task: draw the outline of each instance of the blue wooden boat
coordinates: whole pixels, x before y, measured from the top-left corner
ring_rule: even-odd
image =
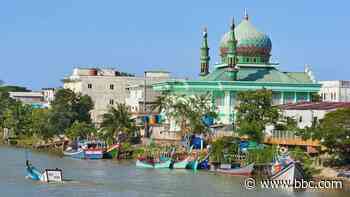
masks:
[[[208,169],[210,168],[209,161],[210,151],[205,157],[198,160],[197,169]]]
[[[65,151],[63,151],[63,153],[65,156],[69,156],[73,158],[80,159],[85,159],[85,153],[83,149],[80,148],[76,150],[72,149],[68,149]]]
[[[46,169],[42,172],[41,172],[36,168],[27,160],[26,161],[26,168],[27,174],[26,178],[28,178],[35,181],[50,182],[61,182],[63,181],[62,176],[62,170],[60,169]]]
[[[104,143],[91,141],[81,141],[83,142],[78,142],[77,145],[76,149],[74,149],[70,147],[66,150],[62,152],[65,156],[69,156],[73,158],[80,159],[101,159],[103,158],[104,148]]]
[[[41,180],[42,174],[38,169],[31,165],[29,161],[27,159],[26,163],[26,167],[27,175],[26,177],[32,180],[39,181]]]

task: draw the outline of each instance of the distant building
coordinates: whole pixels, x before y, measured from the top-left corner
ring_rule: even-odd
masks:
[[[148,84],[146,87],[143,83],[139,85],[135,85],[127,87],[128,93],[128,95],[126,99],[126,104],[130,107],[130,111],[133,113],[137,114],[144,113],[151,113],[152,111],[152,107],[155,103],[157,97],[161,95],[160,92],[158,92],[154,91],[151,84]]]
[[[44,97],[43,92],[9,92],[9,96],[14,99],[18,101],[20,101],[24,104],[27,104],[32,106],[35,108],[44,108],[48,107],[48,104],[44,101]]]
[[[335,80],[333,81],[319,81],[320,84],[322,84],[322,86],[319,92],[320,96],[321,96],[322,101],[331,102],[350,102],[350,81],[340,80]]]
[[[102,115],[107,112],[109,107],[116,105],[118,103],[125,103],[127,97],[129,97],[128,87],[141,85],[146,84],[152,84],[156,82],[164,81],[169,79],[169,73],[161,71],[146,71],[144,76],[136,76],[129,74],[120,72],[116,70],[112,69],[83,68],[82,68],[74,68],[72,75],[69,76],[63,79],[64,84],[64,88],[73,90],[74,92],[83,94],[84,95],[89,95],[92,99],[94,103],[94,108],[91,113],[93,121],[97,123],[101,121]]]
[[[290,117],[296,120],[299,128],[311,127],[314,124],[325,117],[325,115],[329,112],[334,111],[340,108],[343,108],[350,107],[350,102],[307,102],[303,103],[299,103],[282,105],[281,107],[283,111],[283,115],[287,117]]]
[[[52,100],[53,102],[55,98],[55,94],[57,90],[56,88],[42,88],[42,92],[44,101],[48,103],[49,104],[51,104]]]

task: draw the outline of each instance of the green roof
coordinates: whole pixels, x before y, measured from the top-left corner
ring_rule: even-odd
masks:
[[[283,72],[292,78],[297,79],[295,80],[301,81],[305,83],[312,83],[312,81],[308,75],[304,72]]]
[[[282,72],[272,66],[265,66],[267,67],[259,66],[240,66],[237,76],[237,81],[257,82],[288,83],[288,84],[313,83],[310,79],[306,73],[290,73]],[[230,75],[229,67],[223,67],[221,68],[217,68],[212,72],[206,76],[202,78],[202,80],[209,81],[231,81],[232,79]]]

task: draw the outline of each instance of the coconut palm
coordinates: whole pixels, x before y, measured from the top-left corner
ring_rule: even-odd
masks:
[[[165,110],[166,106],[168,106],[170,101],[169,98],[169,93],[167,92],[163,92],[161,95],[157,96],[156,100],[155,100],[153,105],[152,103],[151,110],[153,111],[157,110],[159,114],[160,113],[161,113],[164,108]]]
[[[109,109],[108,113],[104,114],[103,116],[103,120],[101,124],[101,129],[103,133],[103,137],[108,141],[113,141],[120,132],[124,134],[130,135],[135,129],[135,125],[133,121],[126,105],[124,104],[118,103],[116,108],[112,107]]]

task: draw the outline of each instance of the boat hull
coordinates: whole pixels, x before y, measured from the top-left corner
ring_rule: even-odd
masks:
[[[114,145],[105,152],[103,154],[103,158],[108,159],[118,158],[119,152],[119,145]]]
[[[254,169],[254,164],[250,164],[248,165],[240,168],[228,169],[216,169],[216,172],[223,174],[231,175],[242,176],[247,176],[251,175]]]
[[[198,168],[198,164],[199,164],[198,160],[193,160],[190,162],[189,163],[187,167],[190,169],[195,170],[199,169]]]
[[[64,151],[64,155],[67,156],[69,156],[76,159],[102,159],[103,157],[103,151],[101,150],[85,150],[79,149],[81,150],[71,151]]]
[[[27,166],[27,178],[32,179],[30,180],[40,181],[41,177],[41,172],[34,167],[32,165],[31,167]]]
[[[185,159],[186,160],[175,162],[173,163],[172,168],[175,169],[186,169],[190,162],[189,161]]]
[[[297,163],[293,162],[286,166],[278,172],[274,174],[269,178],[272,180],[285,180],[289,182],[290,183],[294,182],[294,180],[300,180],[304,178],[304,174],[303,170],[299,167]]]
[[[170,168],[171,162],[171,161],[169,158],[168,160],[163,162],[157,163],[154,164],[154,168],[156,169],[165,168]]]
[[[103,151],[101,150],[85,150],[84,153],[85,155],[85,159],[102,159],[103,157]]]
[[[27,169],[27,175],[26,177],[30,179],[35,181],[50,182],[62,182],[62,170],[58,169],[47,169],[42,173],[32,165],[27,165],[26,171]]]
[[[138,160],[137,159],[136,164],[137,167],[146,168],[154,168],[153,164],[148,163],[143,161]]]
[[[155,163],[151,163],[144,161],[138,160],[136,161],[136,165],[137,167],[146,168],[152,168],[156,169],[165,168],[170,168],[171,162],[171,160],[164,161],[164,162]]]

